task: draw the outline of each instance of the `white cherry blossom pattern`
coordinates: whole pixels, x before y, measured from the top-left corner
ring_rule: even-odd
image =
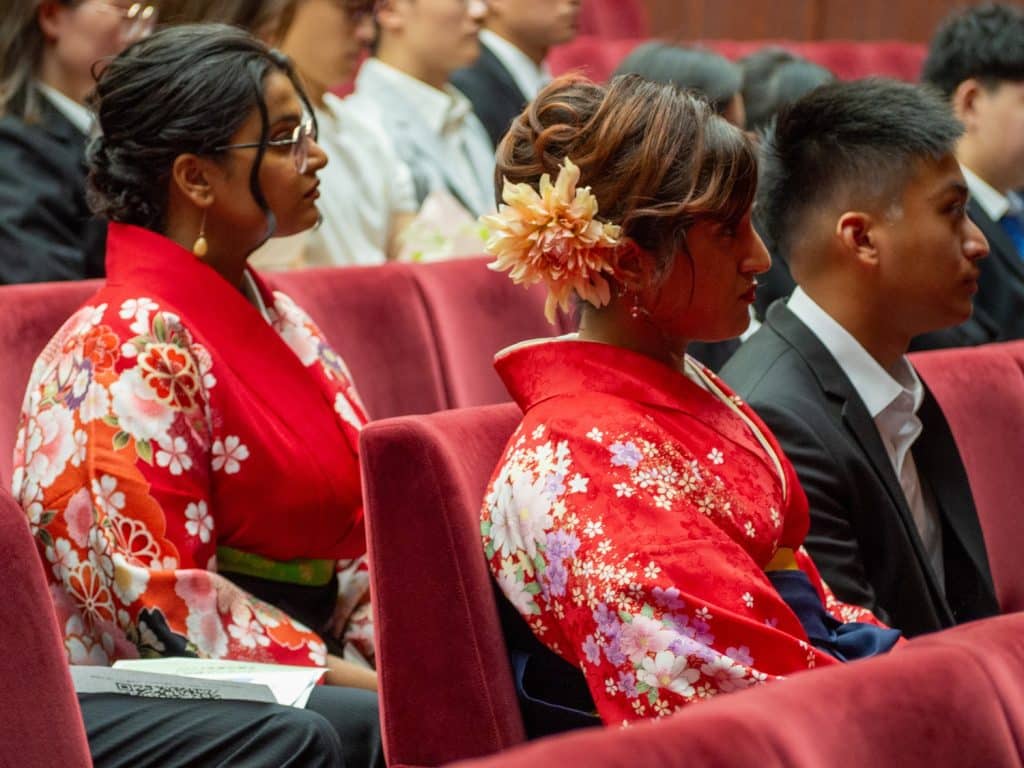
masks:
[[[191,469],[193,462],[190,453],[188,443],[184,437],[164,435],[157,440],[158,447],[156,458],[157,465],[168,470],[173,476],[178,476]]]
[[[213,517],[209,512],[205,501],[201,500],[187,505],[185,512],[186,523],[185,528],[189,534],[198,538],[202,543],[210,542],[214,527]]]
[[[219,438],[214,441],[212,448],[212,461],[211,466],[214,471],[221,471],[229,475],[240,472],[242,462],[249,458],[249,451],[237,435],[229,435],[223,441]]]

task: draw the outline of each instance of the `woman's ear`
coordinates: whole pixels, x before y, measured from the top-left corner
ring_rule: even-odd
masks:
[[[199,208],[207,208],[214,200],[213,176],[219,171],[210,161],[193,154],[187,153],[178,156],[172,165],[171,182],[183,196],[187,198]]]
[[[631,241],[629,243],[621,247],[617,256],[615,274],[620,285],[624,288],[632,291],[641,290],[649,285],[656,271],[656,265],[654,256]]]

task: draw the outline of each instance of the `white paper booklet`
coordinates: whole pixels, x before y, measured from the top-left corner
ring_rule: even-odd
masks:
[[[162,698],[195,699],[231,699],[276,703],[304,708],[315,685],[327,671],[323,668],[265,664],[237,661],[172,657],[157,659],[117,661],[113,667],[71,666],[71,673],[76,691],[80,693],[114,693]]]

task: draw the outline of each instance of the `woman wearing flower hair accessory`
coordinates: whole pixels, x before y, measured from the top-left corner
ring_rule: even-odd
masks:
[[[553,669],[549,651],[580,670],[601,720],[608,724],[665,715],[693,702],[757,685],[800,671],[888,650],[899,638],[864,609],[836,602],[801,546],[808,529],[808,505],[791,466],[766,426],[717,377],[685,355],[689,341],[726,339],[745,330],[758,275],[769,267],[769,258],[749,219],[758,174],[755,152],[747,136],[713,113],[707,103],[675,88],[626,75],[605,88],[575,78],[555,81],[519,117],[497,152],[504,205],[486,222],[492,234],[487,248],[516,282],[549,287],[548,318],[575,293],[579,301],[580,333],[559,339],[526,342],[498,353],[495,366],[525,414],[492,478],[483,508],[481,530],[485,552],[501,590],[546,649],[512,640],[524,712],[536,714],[550,704],[588,709],[579,697],[537,702],[530,663]]]

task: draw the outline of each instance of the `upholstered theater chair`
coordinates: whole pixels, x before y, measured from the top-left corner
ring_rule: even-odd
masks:
[[[1004,612],[1024,610],[1024,569],[1020,566],[1024,545],[1024,526],[1021,522],[1021,512],[1024,508],[1024,484],[1021,479],[1024,462],[1024,368],[1004,350],[1005,344],[941,350],[918,353],[912,356],[914,365],[934,395],[948,422],[964,463],[982,528],[997,596]]]
[[[887,76],[913,82],[917,80],[926,52],[923,44],[894,41],[864,41],[706,40],[698,44],[734,60],[769,45],[780,46],[831,70],[841,79],[854,79],[875,75]],[[571,71],[580,71],[596,81],[602,82],[608,79],[615,68],[643,39],[606,39],[590,36],[580,36],[571,42],[553,49],[549,58],[550,67],[556,75]]]
[[[363,429],[360,442],[375,625],[383,740],[389,766],[437,766],[458,759],[495,753],[525,739],[490,578],[479,537],[479,512],[488,479],[521,415],[515,404],[505,404],[373,422]]]
[[[1016,361],[1024,372],[1024,340],[1016,340],[992,345],[992,348],[996,349],[1008,355]]]
[[[53,768],[58,765],[79,768],[91,765],[84,728],[68,670],[67,659],[36,547],[32,539],[24,512],[6,491],[0,491],[0,582],[5,586],[0,604],[0,624],[3,628],[0,658],[0,765],[16,768]]]
[[[3,373],[0,377],[0,487],[6,490],[10,489],[14,446],[20,410],[33,363],[51,337],[80,305],[99,288],[100,281],[42,283],[0,286],[0,369]]]
[[[492,365],[494,355],[506,346],[527,339],[556,336],[569,330],[569,320],[559,312],[555,326],[548,323],[544,315],[546,292],[540,284],[527,289],[513,284],[506,275],[488,269],[486,257],[414,265],[413,275],[420,289],[437,346],[449,407],[459,408],[505,402],[511,399]]]
[[[287,294],[312,317],[333,347],[345,359],[371,419],[446,409],[447,401],[431,325],[413,275],[416,267],[406,264],[387,264],[383,266],[330,268],[273,273],[265,276],[270,283]]]
[[[592,768],[633,768],[637,766],[713,766],[717,768],[819,768],[823,766],[897,766],[901,768],[958,768],[965,765],[1005,768],[1022,765],[1024,738],[1024,700],[1019,683],[1024,677],[1024,615],[1019,614],[966,625],[917,640],[884,656],[794,676],[759,689],[723,695],[660,721],[620,728],[589,730],[538,741],[493,758],[458,764],[459,768],[564,768],[571,765]]]
[[[625,38],[642,38],[649,35],[649,22],[645,5],[641,0],[582,0],[579,21],[579,33],[608,39]]]

